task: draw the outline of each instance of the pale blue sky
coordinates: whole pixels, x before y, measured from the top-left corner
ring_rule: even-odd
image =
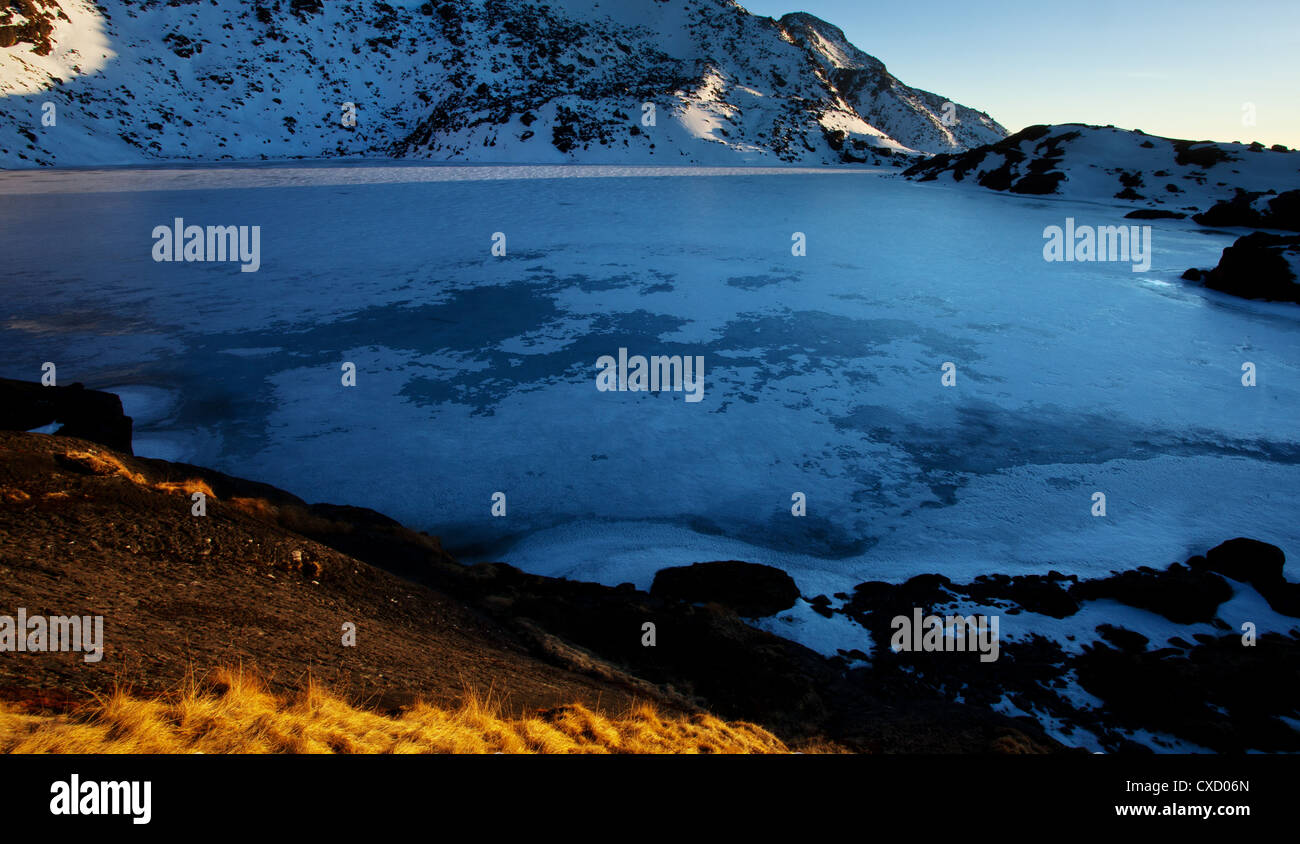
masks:
[[[1252,141],[1300,147],[1300,0],[1090,0],[1080,3],[1035,0],[884,2],[868,0],[738,0],[752,13],[777,17],[792,11],[804,11],[840,26],[855,45],[880,59],[901,81],[987,112],[1013,132],[1033,123],[1081,122],[1112,125],[1180,138]],[[1242,125],[1244,104],[1255,104],[1255,126]]]

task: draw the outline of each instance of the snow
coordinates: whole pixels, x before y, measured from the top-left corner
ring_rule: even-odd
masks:
[[[770,617],[749,620],[750,625],[798,643],[827,656],[843,655],[839,651],[860,650],[870,658],[874,655],[874,645],[869,633],[849,618],[837,614],[828,619],[815,612],[806,600],[798,599],[794,607]]]
[[[104,19],[91,2],[84,0],[70,0],[59,4],[68,20],[56,19],[51,37],[55,47],[48,56],[40,56],[30,51],[30,44],[0,49],[0,97],[8,97],[39,94],[47,89],[51,75],[65,80],[100,73],[116,56],[106,31]],[[15,21],[24,20],[23,15],[16,15]]]

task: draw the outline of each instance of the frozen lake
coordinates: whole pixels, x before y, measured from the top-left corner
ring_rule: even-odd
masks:
[[[300,167],[0,174],[1,375],[36,380],[45,361],[56,362],[60,380],[119,392],[136,422],[137,453],[191,462],[278,485],[307,499],[369,506],[435,535],[467,559],[500,559],[536,572],[647,586],[660,566],[736,558],[785,567],[808,595],[935,570],[963,579],[985,571],[1069,571],[1085,574],[1183,559],[1235,535],[1255,536],[1300,557],[1299,307],[1239,301],[1177,280],[1184,268],[1213,266],[1232,236],[1179,221],[1154,221],[1151,271],[1135,274],[1126,263],[1045,263],[1044,226],[1121,224],[1126,209],[917,185],[880,173],[584,168]],[[235,262],[155,263],[151,231],[180,217],[189,225],[260,225],[260,270],[243,274]],[[703,397],[596,390],[597,358],[627,353],[703,356]],[[356,363],[357,386],[341,386],[342,362]],[[807,516],[791,515],[792,493],[806,494]],[[1258,386],[1242,387],[1242,365],[1255,363]],[[791,255],[793,232],[806,234],[807,256]],[[506,493],[506,517],[490,514],[495,491]],[[1106,494],[1106,517],[1091,515],[1095,491]],[[956,386],[941,385],[943,363],[956,364]],[[492,255],[493,233],[505,234],[506,255]]]

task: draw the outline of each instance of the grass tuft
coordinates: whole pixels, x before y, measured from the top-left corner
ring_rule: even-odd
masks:
[[[790,748],[774,735],[751,723],[723,721],[710,715],[664,714],[646,702],[617,717],[574,704],[519,717],[503,715],[499,705],[488,697],[471,695],[456,709],[420,703],[397,717],[359,707],[312,681],[297,695],[275,695],[253,673],[229,669],[217,671],[207,683],[189,681],[172,693],[153,698],[138,697],[120,688],[70,714],[28,714],[13,704],[0,704],[0,753],[207,753],[790,753]]]

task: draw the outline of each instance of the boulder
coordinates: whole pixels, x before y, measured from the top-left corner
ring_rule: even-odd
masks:
[[[717,603],[731,608],[742,617],[760,617],[773,615],[793,606],[800,593],[793,579],[785,572],[772,566],[736,561],[718,561],[661,569],[656,574],[650,591],[653,596],[692,603]]]
[[[1224,249],[1218,266],[1203,274],[1205,285],[1211,289],[1245,298],[1279,301],[1300,302],[1300,289],[1294,267],[1300,264],[1300,235],[1279,235],[1257,232],[1238,239],[1233,245]]]
[[[1188,561],[1191,566],[1205,571],[1216,572],[1233,579],[1251,584],[1276,612],[1293,617],[1300,617],[1300,584],[1288,582],[1284,576],[1285,554],[1280,548],[1257,540],[1239,537],[1228,541],[1212,549],[1203,557],[1195,557]]]
[[[43,385],[39,383],[0,378],[0,429],[25,431],[55,423],[63,424],[56,434],[84,439],[104,445],[131,455],[132,419],[124,414],[120,398],[115,394],[87,389],[80,382],[64,387]]]
[[[1285,553],[1276,546],[1249,538],[1239,537],[1227,541],[1208,551],[1204,558],[1192,558],[1188,563],[1197,567],[1222,574],[1234,580],[1250,583],[1258,588],[1284,581]]]
[[[1113,599],[1130,606],[1152,611],[1180,624],[1211,621],[1216,615],[1220,604],[1232,597],[1233,591],[1229,584],[1212,571],[1191,569],[1180,564],[1174,564],[1164,571],[1158,571],[1146,566],[1116,574],[1108,578],[1080,582],[1071,588],[1070,595],[1077,600]]]

